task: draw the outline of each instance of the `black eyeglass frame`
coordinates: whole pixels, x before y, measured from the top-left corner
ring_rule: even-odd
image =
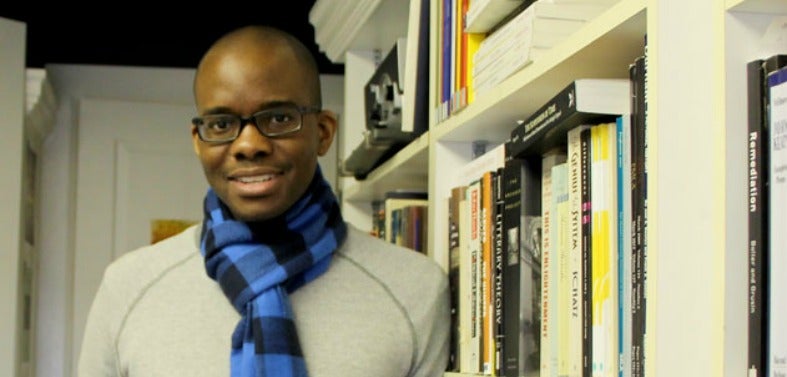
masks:
[[[247,117],[243,117],[235,114],[210,114],[207,116],[219,116],[234,117],[240,121],[240,126],[236,134],[229,138],[220,140],[206,140],[203,136],[201,125],[205,124],[204,116],[199,116],[192,118],[191,122],[197,129],[198,135],[201,141],[213,144],[229,143],[237,139],[240,135],[243,129],[247,124],[252,123],[262,135],[273,138],[288,135],[299,131],[303,125],[303,115],[322,112],[321,106],[306,106],[282,105],[269,108],[256,112]],[[299,113],[300,117],[298,125],[296,128],[282,132],[272,133],[267,132],[262,129],[257,122],[256,118],[261,114],[270,112],[282,108],[294,109]]]

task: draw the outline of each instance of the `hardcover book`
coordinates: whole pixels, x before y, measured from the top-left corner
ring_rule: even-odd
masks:
[[[769,221],[769,292],[768,365],[768,376],[775,377],[787,375],[787,324],[783,319],[787,313],[787,252],[787,182],[787,66],[768,74],[767,81],[769,109],[766,115],[769,129],[769,174],[768,178],[769,190],[768,212],[770,217]]]
[[[617,116],[630,113],[630,83],[628,79],[577,79],[560,91],[510,133],[511,147],[506,150],[508,156],[519,157],[525,155],[542,154],[551,147],[565,143],[565,136],[567,131],[581,124],[593,124],[614,121]]]
[[[541,223],[540,162],[521,159],[510,159],[505,162],[504,175],[504,234],[506,253],[503,286],[504,298],[503,302],[504,328],[505,334],[504,343],[503,372],[506,377],[538,376],[540,367],[540,320],[541,236],[542,228]]]
[[[769,73],[787,64],[787,55],[774,55],[765,59],[757,59],[747,64],[748,145],[748,177],[749,181],[748,190],[748,288],[749,297],[748,304],[748,365],[750,377],[761,377],[765,376],[766,354],[766,337],[764,332],[767,325],[767,283],[768,218],[767,214],[768,198],[767,172],[768,160],[768,128],[766,122],[767,96],[765,81]]]

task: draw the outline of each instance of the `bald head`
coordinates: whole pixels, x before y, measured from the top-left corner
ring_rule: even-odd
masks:
[[[226,69],[226,63],[230,61],[235,62],[235,69],[256,69],[263,70],[268,66],[269,62],[276,61],[289,65],[299,73],[303,86],[301,90],[305,91],[310,99],[310,105],[321,107],[321,91],[318,67],[312,54],[300,41],[290,34],[275,28],[264,26],[246,26],[227,33],[215,42],[204,55],[200,61],[195,76],[194,89],[195,97],[198,97],[198,87],[205,76],[214,74],[216,69]],[[245,65],[238,65],[244,61]]]

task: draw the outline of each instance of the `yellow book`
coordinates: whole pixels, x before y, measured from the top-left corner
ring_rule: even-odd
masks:
[[[617,160],[615,123],[604,123],[591,127],[591,197],[592,233],[591,237],[592,319],[592,377],[612,377],[618,375],[618,342],[617,265],[617,253],[616,166]]]

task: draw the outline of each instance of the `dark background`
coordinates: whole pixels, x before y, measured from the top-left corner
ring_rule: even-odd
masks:
[[[202,54],[215,40],[228,31],[249,24],[266,24],[290,32],[302,41],[314,54],[322,74],[344,74],[344,67],[340,64],[333,64],[322,54],[314,40],[314,29],[307,16],[316,0],[284,0],[250,3],[245,7],[236,3],[224,2],[209,3],[204,6],[181,6],[182,12],[162,12],[159,6],[128,5],[129,3],[111,2],[82,11],[76,6],[60,11],[50,6],[34,2],[10,10],[8,5],[0,6],[0,17],[25,22],[27,27],[26,63],[28,68],[42,68],[49,63],[184,68],[195,68]]]

